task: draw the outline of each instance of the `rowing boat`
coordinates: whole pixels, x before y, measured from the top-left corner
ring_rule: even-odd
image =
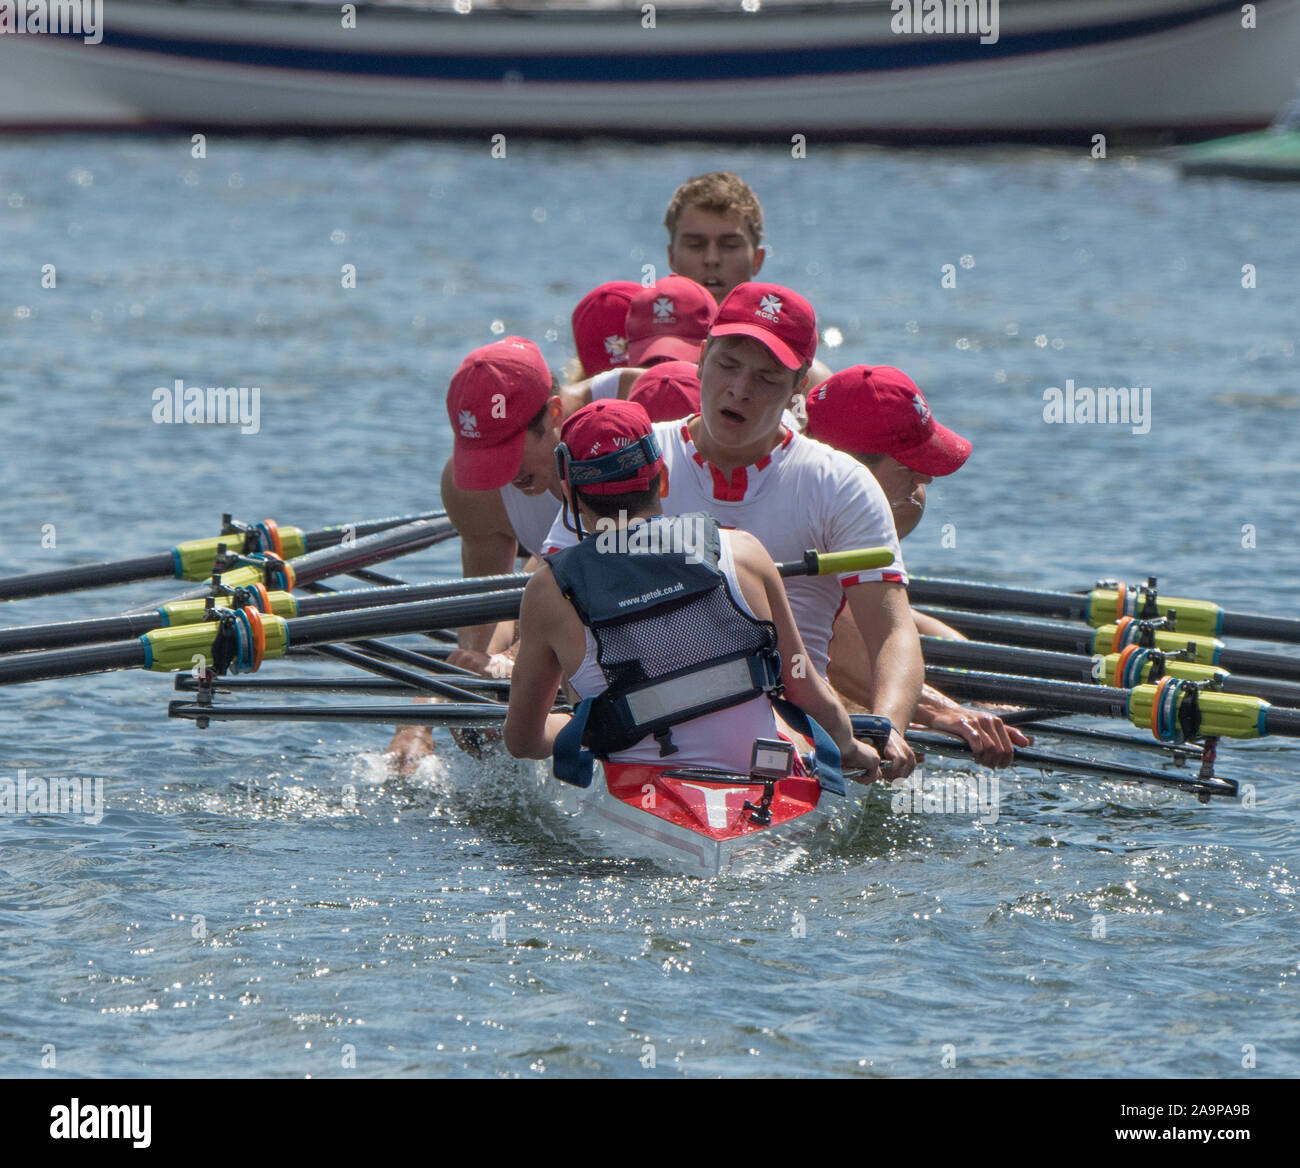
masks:
[[[594,839],[607,854],[649,860],[671,870],[697,876],[748,874],[787,865],[803,854],[813,834],[851,816],[859,807],[854,792],[837,777],[819,776],[812,741],[778,719],[781,739],[755,741],[749,773],[707,767],[601,763],[591,785],[582,789],[554,780],[548,764],[541,768],[542,784],[560,810],[573,817],[577,830]],[[889,734],[883,719],[873,719],[869,727],[861,720],[856,733],[882,749]]]
[[[592,785],[584,790],[565,786],[554,781],[548,764],[540,764],[540,779],[558,807],[573,817],[575,829],[612,856],[647,860],[674,872],[703,877],[768,870],[798,858],[811,836],[855,801],[823,791],[817,781],[798,770],[768,785],[745,774],[705,768],[669,768],[646,765],[601,764]],[[761,822],[765,805],[769,823]]]

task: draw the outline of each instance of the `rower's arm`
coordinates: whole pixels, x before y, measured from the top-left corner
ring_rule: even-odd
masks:
[[[593,377],[563,386],[560,391],[564,418],[593,401],[592,389]],[[621,399],[626,399],[638,377],[645,371],[645,367],[628,367],[619,371],[616,396]]]
[[[465,577],[505,574],[513,571],[517,548],[517,540],[498,490],[468,491],[455,487],[450,459],[442,474],[441,497],[448,516],[461,538],[462,572]],[[496,624],[489,623],[458,629],[458,642],[461,650],[486,655]]]
[[[888,717],[895,727],[896,742],[891,741],[890,756],[896,763],[890,778],[905,776],[915,765],[915,757],[902,739],[902,735],[914,715],[924,678],[924,668],[919,639],[909,605],[905,586],[895,582],[884,581],[850,585],[844,592],[861,636],[870,673],[869,702],[862,703],[873,712]]]
[[[965,636],[940,620],[933,616],[913,610],[912,617],[919,634],[943,639],[960,640],[967,640]]]
[[[832,371],[821,359],[814,358],[810,365],[804,392],[807,393],[832,376]]]
[[[782,663],[782,684],[788,698],[826,730],[840,750],[845,766],[867,772],[866,782],[872,782],[879,775],[879,758],[870,746],[855,739],[851,722],[842,704],[828,684],[810,664],[781,578],[769,555],[756,538],[744,532],[734,531],[730,533],[733,556],[745,596],[755,614],[764,619],[770,619],[776,627]]]
[[[548,570],[535,575],[526,587],[521,605],[519,649],[511,679],[509,706],[504,728],[504,739],[507,750],[513,757],[543,759],[551,757],[555,738],[570,719],[567,715],[550,713],[564,674],[550,636],[561,624],[559,604],[565,602]]]

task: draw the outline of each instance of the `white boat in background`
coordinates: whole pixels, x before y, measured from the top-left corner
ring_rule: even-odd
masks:
[[[338,3],[292,4],[261,0],[110,0],[102,8],[102,42],[64,35],[0,35],[0,129],[158,128],[290,132],[374,131],[431,134],[523,133],[552,136],[787,138],[798,133],[832,139],[922,142],[1008,139],[1089,141],[1093,135],[1200,137],[1260,128],[1290,96],[1300,67],[1300,0],[1256,0],[1257,28],[1242,28],[1242,4],[1226,0],[958,0],[955,7],[997,11],[996,41],[979,34],[901,32],[891,0],[803,3],[739,0],[711,5],[657,4],[654,28],[645,28],[642,5],[488,7],[466,0],[439,9],[358,3],[352,28]]]

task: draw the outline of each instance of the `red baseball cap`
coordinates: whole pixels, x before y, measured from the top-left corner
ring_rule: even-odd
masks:
[[[657,364],[638,376],[629,393],[627,400],[642,405],[652,422],[677,420],[698,413],[701,407],[701,386],[697,364],[687,361],[668,361]]]
[[[858,365],[836,373],[810,392],[807,401],[807,435],[849,453],[881,453],[890,455],[909,469],[933,476],[949,475],[961,467],[971,453],[971,442],[936,422],[919,388],[906,374],[894,367]]]
[[[579,301],[572,314],[572,325],[577,353],[585,375],[591,377],[606,370],[628,365],[625,324],[630,301],[641,289],[641,285],[632,281],[613,281],[595,287]]]
[[[635,402],[615,398],[598,400],[576,411],[562,426],[561,441],[569,450],[568,480],[570,485],[591,494],[619,494],[646,489],[663,467],[662,453],[652,431],[651,421],[644,408]]]
[[[517,474],[522,461],[527,425],[552,395],[552,374],[537,346],[527,339],[512,336],[474,350],[464,359],[451,379],[447,396],[447,409],[454,433],[453,477],[456,487],[469,490],[496,489],[509,483]]]
[[[814,358],[818,342],[815,312],[808,301],[790,289],[774,284],[743,282],[732,289],[720,304],[709,332],[711,337],[740,335],[759,340],[787,368],[796,370]]]
[[[654,360],[696,360],[717,309],[713,296],[700,284],[686,277],[670,275],[638,291],[629,304],[625,326],[628,345],[628,365],[635,366]]]

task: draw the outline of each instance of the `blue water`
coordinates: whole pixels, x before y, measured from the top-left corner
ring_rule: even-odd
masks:
[[[1297,410],[1296,193],[1288,188],[1181,179],[1167,160],[1024,151],[905,153],[819,147],[797,162],[782,150],[511,143],[506,161],[463,143],[210,139],[203,161],[178,139],[9,138],[0,147],[0,574],[156,551],[214,529],[222,511],[306,526],[428,509],[450,444],[441,399],[462,353],[505,332],[534,337],[557,368],[571,355],[567,314],[593,283],[665,269],[661,210],[679,180],[717,166],[740,170],[763,197],[772,252],[763,274],[805,292],[841,340],[821,353],[834,368],[861,361],[901,365],[920,383],[940,419],[975,441],[968,467],[931,487],[929,514],[904,547],[911,571],[1068,587],[1156,572],[1172,592],[1291,615],[1300,596],[1295,520]],[[998,822],[893,813],[887,791],[870,794],[855,831],[764,877],[697,881],[597,853],[568,833],[531,774],[504,760],[476,764],[442,739],[440,758],[407,780],[383,770],[384,730],[304,724],[195,727],[166,719],[167,678],[124,674],[11,688],[0,694],[0,776],[103,778],[109,811],[98,825],[48,815],[0,819],[0,1073],[10,1075],[794,1075],[1235,1076],[1300,1074],[1296,747],[1274,741],[1224,747],[1221,771],[1254,786],[1253,806],[1033,772],[1005,776]],[[1044,423],[1043,389],[1066,384],[1151,386],[1151,430]],[[152,392],[174,382],[261,388],[260,428],[155,424]],[[164,583],[5,605],[4,625],[113,613],[175,591]],[[402,563],[408,578],[458,574],[451,543]]]

